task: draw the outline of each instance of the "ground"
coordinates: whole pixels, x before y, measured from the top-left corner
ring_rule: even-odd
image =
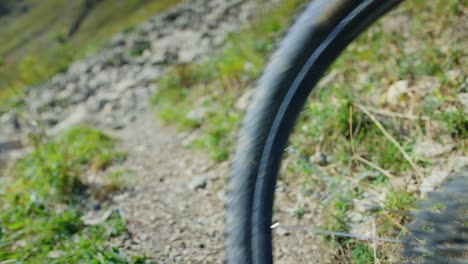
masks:
[[[97,226],[109,227],[107,221],[121,220],[127,228],[105,236],[105,248],[119,255],[144,256],[159,263],[221,263],[223,258],[224,207],[229,158],[243,113],[269,55],[293,18],[307,0],[259,1],[269,7],[259,11],[256,1],[193,0],[116,35],[97,53],[77,62],[37,87],[28,87],[24,96],[0,106],[0,160],[30,157],[31,152],[49,154],[35,161],[65,179],[75,175],[89,187],[90,193],[82,201],[87,204],[72,219],[80,219],[84,230]],[[466,59],[462,39],[466,37],[466,9],[455,0],[430,3],[421,0],[407,2],[361,36],[332,67],[307,103],[286,153],[278,186],[274,222],[294,226],[296,230],[275,228],[275,257],[282,263],[339,263],[398,262],[399,247],[393,244],[366,242],[332,236],[319,236],[297,230],[307,226],[359,236],[380,236],[398,239],[405,233],[400,224],[408,223],[407,211],[413,210],[417,199],[423,198],[453,172],[466,165],[467,123]],[[113,137],[124,154],[81,158],[87,151],[70,152],[65,148],[62,160],[46,148],[49,141],[83,125],[99,128]],[[2,234],[11,234],[15,226],[0,223],[0,259],[4,245]],[[58,261],[64,250],[47,245],[45,256]],[[32,177],[29,169],[27,176],[12,174],[0,179],[4,181]],[[80,157],[72,173],[68,173],[69,157]],[[21,249],[22,243],[15,243],[13,250]],[[431,16],[441,17],[435,23]],[[65,230],[77,237],[76,231]],[[0,185],[0,200],[4,193]],[[22,222],[30,221],[26,214]],[[11,194],[8,201],[16,201]]]

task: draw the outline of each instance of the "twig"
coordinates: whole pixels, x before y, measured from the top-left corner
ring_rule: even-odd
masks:
[[[408,234],[421,244],[423,244],[423,241],[418,238],[411,233],[407,228],[402,225],[397,221],[390,216],[385,210],[382,210],[382,211],[386,217],[402,230]]]
[[[358,155],[354,155],[353,158],[354,158],[377,170],[389,178],[395,178],[395,176],[377,165],[373,163],[372,162],[365,159]]]
[[[351,149],[354,156],[355,155],[354,142],[354,135],[352,127],[353,127],[353,107],[354,106],[350,105],[349,110],[349,129],[351,145]]]
[[[365,106],[361,104],[357,103],[354,104],[358,106],[359,107],[363,107],[367,109],[371,112],[373,112],[377,114],[382,115],[393,117],[409,119],[414,120],[419,120],[430,121],[430,118],[426,116],[420,116],[409,114],[400,113],[386,110],[384,110],[368,106]]]
[[[388,140],[393,143],[404,157],[409,163],[421,179],[422,178],[424,177],[419,167],[413,162],[411,158],[399,143],[387,132],[383,126],[373,114],[369,112],[369,111],[365,106],[358,104],[355,105],[362,110],[375,124],[381,131]]]
[[[385,209],[386,208],[384,204],[378,199],[376,201],[379,206],[380,206],[381,210],[386,217],[395,225],[401,230],[405,232],[415,239],[418,242],[422,244],[423,244],[423,241],[418,238],[411,233],[407,228],[402,225],[397,221],[391,217]],[[378,197],[378,193],[375,191],[371,189],[369,189],[367,190]]]

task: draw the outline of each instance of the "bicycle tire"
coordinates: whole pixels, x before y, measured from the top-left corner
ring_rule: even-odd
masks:
[[[243,121],[231,168],[229,183],[226,222],[226,258],[228,263],[273,263],[271,225],[275,186],[283,151],[298,115],[312,89],[329,66],[339,55],[350,42],[379,18],[403,0],[316,0],[309,4],[290,29],[272,57],[257,85],[256,91]]]

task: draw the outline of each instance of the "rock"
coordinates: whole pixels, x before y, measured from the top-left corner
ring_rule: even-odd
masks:
[[[355,211],[352,211],[347,214],[347,215],[350,221],[354,223],[358,223],[362,222],[365,218],[365,216],[364,215],[360,213]]]
[[[162,52],[156,52],[151,54],[148,60],[152,65],[156,65],[166,63],[166,54]]]
[[[129,92],[131,93],[125,95],[120,98],[120,105],[126,114],[130,114],[136,107],[137,103],[137,99],[135,94],[133,92]]]
[[[50,130],[50,135],[55,135],[65,131],[69,129],[74,126],[75,126],[84,122],[88,116],[87,108],[83,105],[79,105],[79,106],[75,108],[69,116],[64,120],[59,123]]]
[[[200,132],[199,130],[195,130],[195,131],[185,136],[184,137],[181,143],[182,146],[184,147],[188,147],[199,138],[201,133]]]
[[[110,52],[105,58],[103,62],[103,65],[106,67],[119,67],[124,65],[128,63],[129,60],[128,59],[125,54],[126,50],[122,48],[120,49],[115,49]]]
[[[5,152],[21,148],[22,146],[22,145],[21,141],[17,140],[12,140],[8,141],[0,141],[0,154],[4,152]]]
[[[287,236],[291,235],[291,232],[288,230],[283,228],[282,229],[280,225],[279,227],[275,229],[276,233],[281,236]]]
[[[87,109],[91,112],[95,113],[101,111],[105,105],[109,102],[106,98],[98,97],[99,96],[95,96],[88,99],[87,104]]]
[[[309,156],[309,161],[314,164],[316,164],[320,166],[326,166],[330,163],[332,159],[327,155],[323,153],[319,152],[316,152],[315,154],[310,157]]]
[[[88,66],[86,62],[84,61],[78,61],[74,63],[68,68],[68,69],[67,73],[70,74],[78,76],[87,72],[88,68]]]
[[[121,94],[125,91],[134,87],[136,83],[137,82],[133,79],[129,78],[130,79],[126,79],[122,80],[115,85],[114,89],[115,89],[117,93]]]
[[[47,254],[47,258],[56,259],[61,257],[65,255],[66,254],[67,254],[66,252],[59,250],[53,250],[51,251]]]
[[[433,169],[429,177],[424,178],[421,184],[420,189],[421,195],[422,197],[426,197],[428,193],[433,191],[445,181],[449,175],[450,171],[446,170]]]
[[[1,126],[0,131],[1,131],[3,135],[8,134],[15,134],[21,129],[21,125],[19,121],[19,117],[17,112],[13,111],[3,114],[0,118],[0,124]]]
[[[110,46],[115,47],[121,46],[125,45],[126,41],[125,35],[121,33],[117,33],[119,34],[114,35],[111,40],[110,42]]]
[[[65,88],[58,93],[57,92],[56,98],[59,100],[63,101],[68,100],[71,96],[77,92],[77,88],[78,88],[76,84],[72,82],[70,82],[65,85]]]
[[[206,175],[197,175],[199,176],[194,176],[188,186],[190,190],[204,189],[207,186],[208,178]]]
[[[412,193],[414,193],[418,191],[419,189],[418,185],[414,179],[410,179],[412,180],[409,180],[406,186],[406,188],[407,192]]]
[[[441,155],[450,151],[454,148],[454,145],[452,144],[443,145],[438,143],[431,140],[423,140],[418,142],[417,142],[414,148],[413,149],[413,153],[419,156],[421,156],[427,158],[433,158]]]
[[[464,76],[463,72],[459,69],[454,69],[452,70],[448,70],[450,71],[446,72],[446,77],[448,81],[454,83],[460,80],[459,79],[459,78]]]
[[[374,211],[378,209],[379,207],[379,201],[380,201],[384,200],[385,196],[384,192],[383,194],[382,192],[381,197],[376,196],[376,194],[370,192],[366,192],[362,194],[363,198],[361,199],[355,199],[353,200],[354,208],[357,212],[364,213],[366,213]]]
[[[397,81],[391,85],[390,86],[384,96],[385,100],[385,102],[393,106],[395,106],[399,105],[402,98],[407,92],[409,88],[409,81],[407,80],[400,80],[398,81]]]
[[[114,210],[108,210],[103,213],[101,212],[97,212],[91,211],[82,216],[81,219],[84,225],[93,226],[101,224],[104,222],[112,215],[113,211]]]
[[[235,104],[235,108],[239,110],[246,110],[255,92],[255,89],[250,88],[245,91],[241,97],[237,100]]]
[[[161,72],[159,68],[157,67],[143,67],[134,78],[138,79],[141,83],[147,83],[155,80],[161,76]]]
[[[374,218],[368,217],[360,219],[358,222],[354,222],[350,224],[350,233],[353,235],[363,237],[369,237],[374,235],[373,232],[373,219]]]
[[[44,86],[37,89],[40,89],[39,100],[43,102],[43,104],[49,106],[53,106],[56,99],[56,92],[52,89],[48,89],[51,87],[47,86]],[[39,98],[32,98],[33,100],[37,100]]]
[[[138,56],[142,55],[144,51],[149,49],[151,48],[151,44],[148,39],[142,38],[140,39],[134,39],[131,44],[130,52],[132,56]]]
[[[59,122],[59,118],[58,115],[52,112],[46,112],[42,114],[41,113],[41,118],[42,122],[46,127],[50,127],[54,126]]]
[[[468,113],[468,93],[459,93],[458,96],[458,98],[463,107],[465,113]]]
[[[207,113],[207,112],[206,108],[202,107],[191,110],[186,116],[186,119],[192,121],[197,122],[201,122],[205,117]]]
[[[85,101],[90,97],[91,93],[87,90],[82,90],[75,93],[70,96],[69,101],[72,104],[77,104],[81,103]]]
[[[447,166],[447,168],[456,173],[468,170],[468,156],[452,156],[454,157],[450,157]]]
[[[394,177],[389,179],[389,182],[393,189],[404,189],[404,188],[406,185],[406,181],[404,177]]]

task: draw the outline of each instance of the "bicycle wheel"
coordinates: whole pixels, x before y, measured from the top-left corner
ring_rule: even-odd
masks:
[[[289,31],[272,58],[257,86],[257,90],[243,123],[233,162],[229,188],[227,210],[227,245],[226,254],[229,263],[273,263],[271,226],[275,187],[281,159],[286,143],[301,109],[312,89],[325,71],[347,45],[376,20],[403,0],[366,0],[362,1],[346,0],[316,0],[310,4]]]

